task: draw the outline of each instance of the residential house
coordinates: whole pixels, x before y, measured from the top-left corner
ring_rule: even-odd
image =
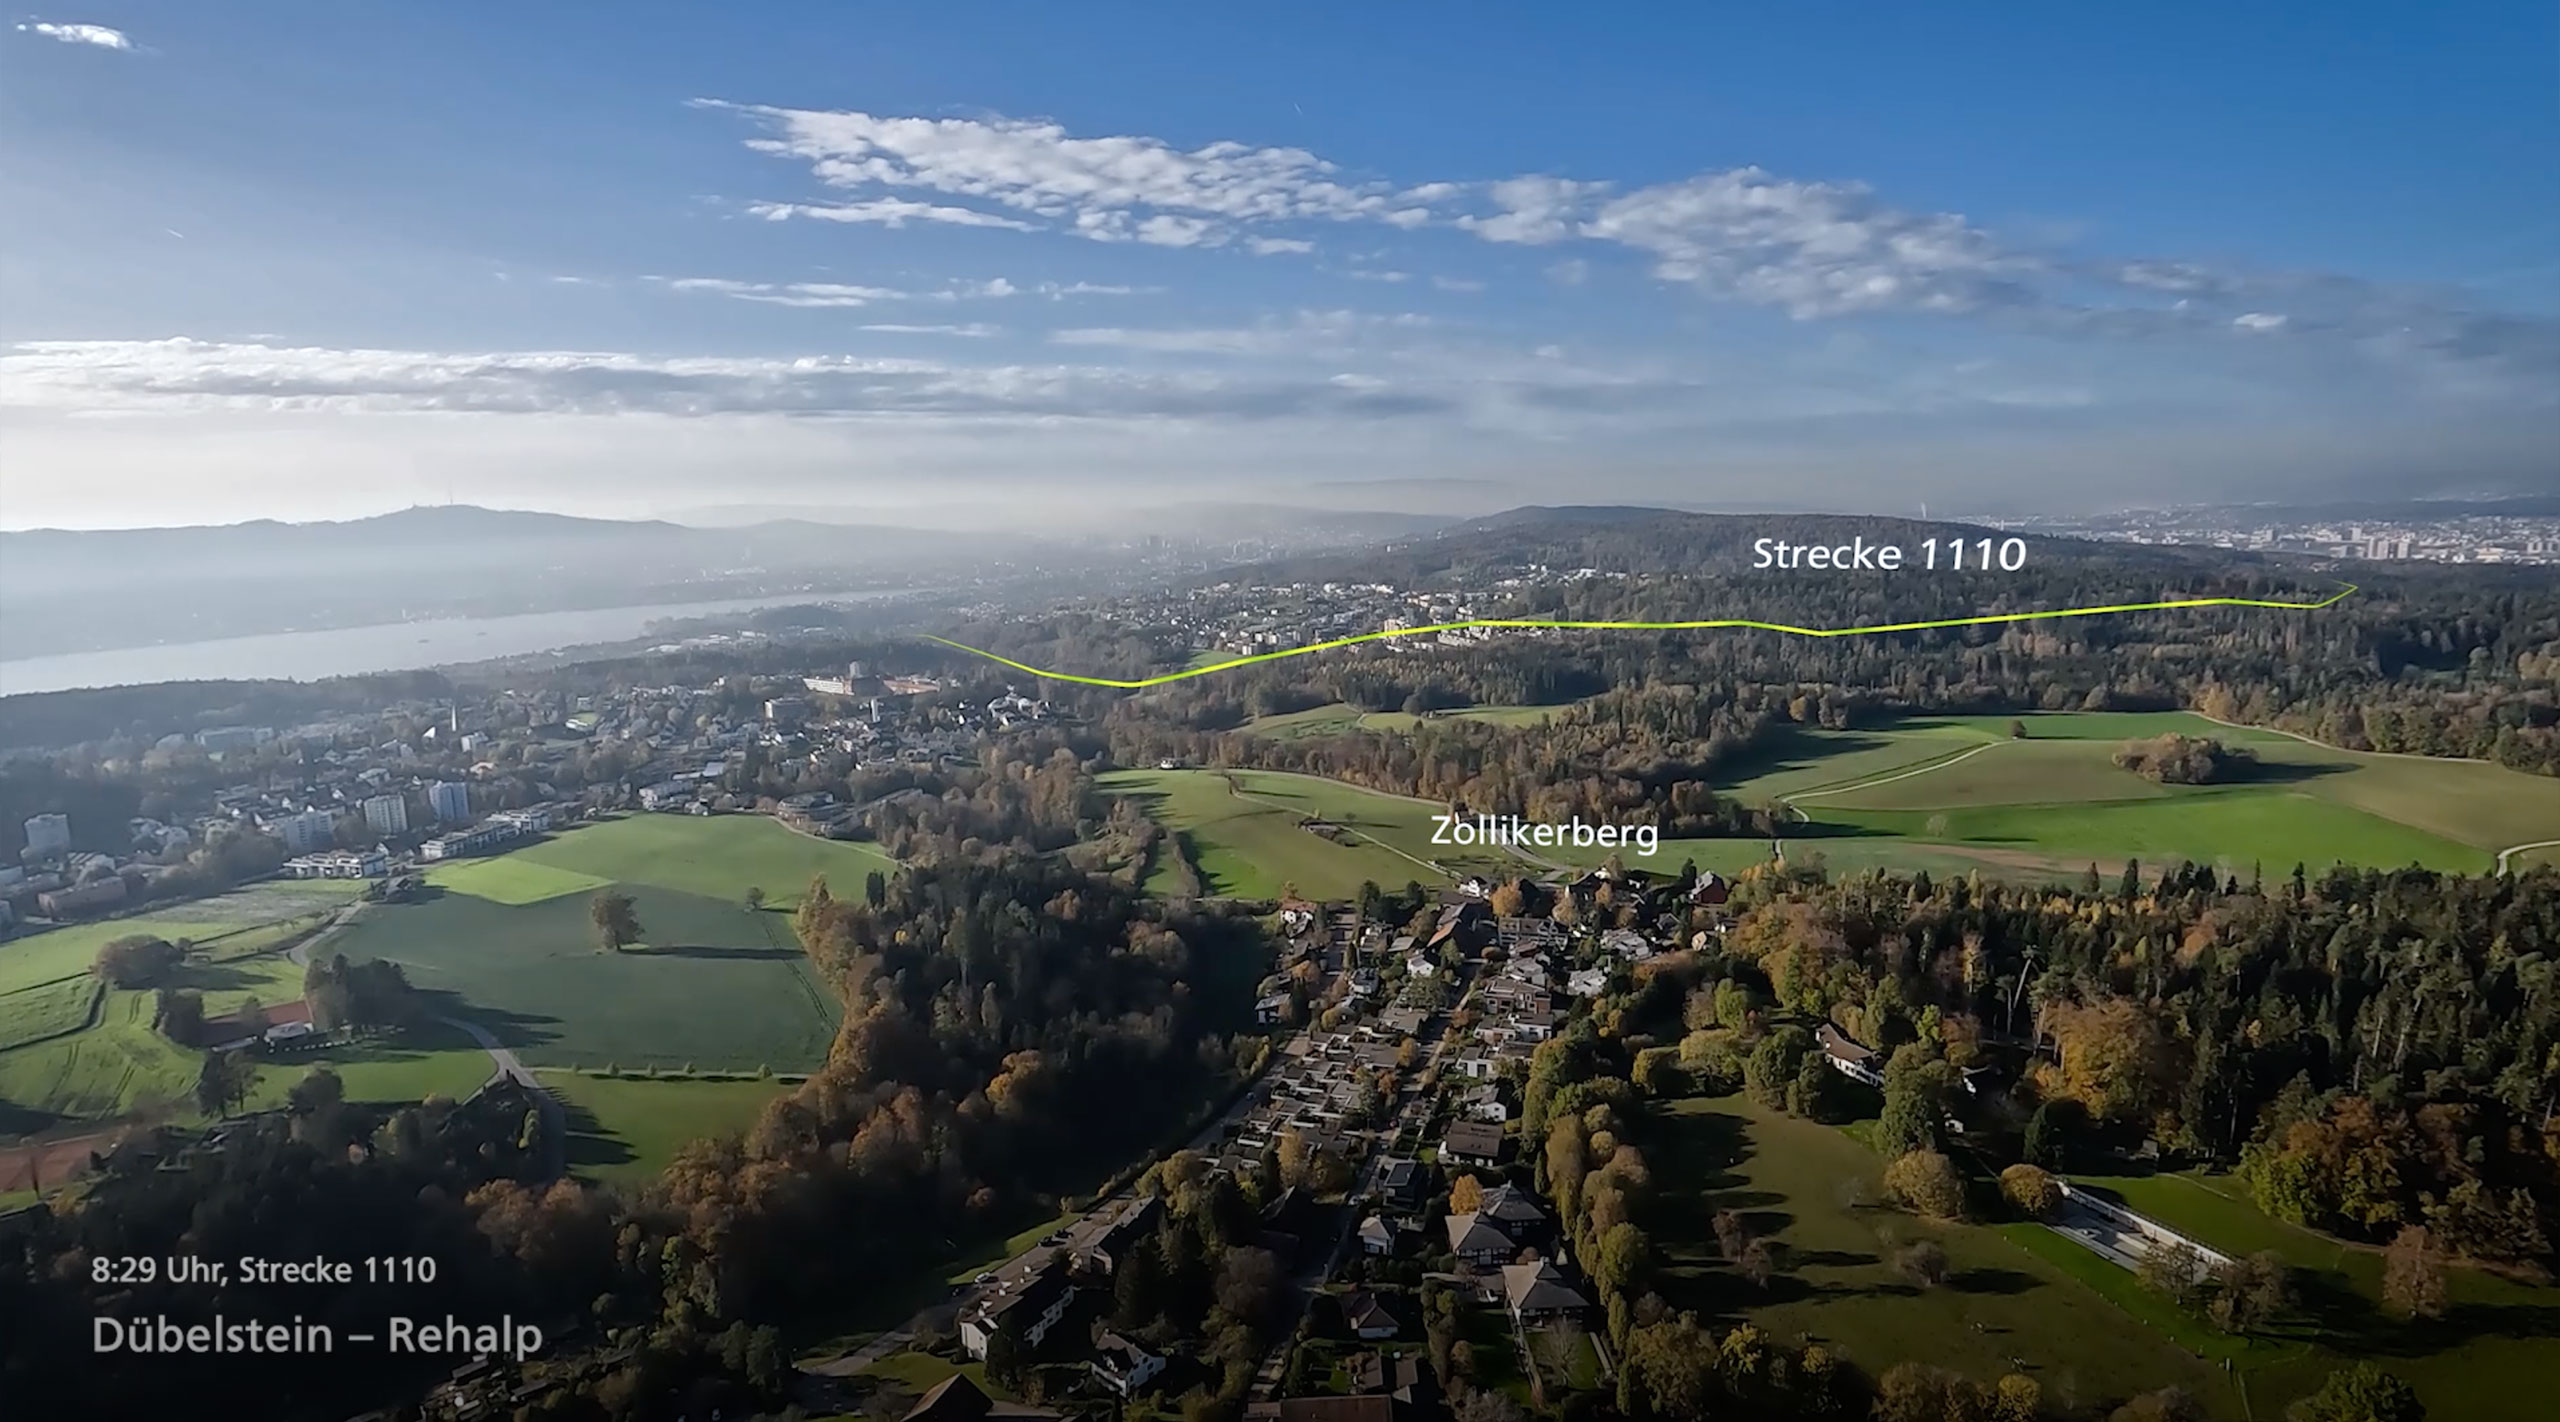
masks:
[[[1371,1214],[1364,1218],[1357,1227],[1357,1238],[1364,1254],[1373,1257],[1391,1257],[1396,1251],[1401,1232],[1394,1224],[1380,1214]]]
[[[1828,1022],[1817,1025],[1815,1036],[1830,1066],[1845,1076],[1880,1089],[1883,1085],[1883,1079],[1876,1065],[1880,1054],[1848,1037]]]
[[[1641,934],[1629,929],[1613,928],[1604,933],[1599,940],[1599,945],[1604,952],[1631,962],[1645,961],[1655,954],[1654,945]]]
[[[1356,1337],[1372,1341],[1394,1338],[1400,1330],[1400,1323],[1373,1291],[1355,1288],[1341,1296],[1339,1302],[1340,1311],[1346,1328]]]
[[[1378,1170],[1378,1185],[1386,1201],[1396,1208],[1409,1210],[1419,1208],[1423,1199],[1422,1175],[1418,1162],[1403,1158],[1381,1158]]]
[[[990,1344],[999,1333],[1010,1333],[1021,1349],[1036,1348],[1067,1311],[1075,1290],[1053,1257],[1050,1264],[1020,1282],[1000,1288],[970,1304],[960,1315],[959,1335],[963,1350],[974,1360],[985,1362]]]
[[[677,810],[690,803],[694,797],[695,787],[692,782],[670,779],[644,787],[638,794],[642,808],[652,812]]]
[[[1516,1324],[1525,1325],[1542,1320],[1576,1316],[1588,1310],[1590,1301],[1573,1288],[1561,1270],[1549,1259],[1532,1263],[1506,1265],[1502,1271],[1506,1306]]]
[[[1116,1272],[1117,1266],[1140,1243],[1154,1236],[1163,1211],[1163,1202],[1160,1196],[1150,1194],[1141,1196],[1123,1208],[1101,1235],[1082,1251],[1078,1262],[1092,1271],[1108,1275]]]
[[[1509,1019],[1508,1023],[1518,1041],[1543,1042],[1553,1036],[1558,1021],[1551,1008],[1542,1008],[1518,1013]]]
[[[1479,1121],[1461,1121],[1451,1125],[1443,1138],[1439,1153],[1442,1162],[1489,1167],[1497,1166],[1504,1152],[1505,1141],[1502,1127]]]
[[[903,1417],[900,1422],[1035,1422],[1039,1419],[1059,1419],[1061,1414],[1052,1410],[992,1399],[964,1374],[956,1373],[927,1391]]]
[[[1117,1332],[1105,1330],[1095,1338],[1095,1356],[1088,1362],[1093,1374],[1102,1385],[1123,1399],[1132,1397],[1163,1371],[1168,1360],[1164,1357],[1153,1353]]]
[[[1514,1241],[1492,1222],[1475,1213],[1448,1215],[1443,1221],[1452,1253],[1460,1264],[1480,1268],[1492,1268],[1513,1257],[1518,1250]]]
[[[1480,899],[1467,899],[1460,902],[1444,904],[1426,945],[1433,950],[1452,943],[1462,951],[1472,952],[1479,950],[1494,940],[1493,916],[1488,905]]]
[[[1476,1214],[1499,1230],[1514,1243],[1526,1242],[1545,1233],[1548,1221],[1544,1211],[1530,1194],[1516,1186],[1506,1183],[1483,1192]]]
[[[1347,1367],[1354,1396],[1384,1395],[1418,1409],[1429,1409],[1438,1397],[1437,1380],[1426,1357],[1410,1354],[1394,1357],[1375,1352],[1364,1352],[1349,1359]]]

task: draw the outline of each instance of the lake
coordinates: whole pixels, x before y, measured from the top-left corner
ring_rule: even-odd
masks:
[[[638,639],[657,621],[725,615],[776,606],[874,601],[901,595],[906,590],[793,594],[686,603],[619,607],[482,618],[438,619],[347,628],[265,634],[177,644],[0,660],[0,696],[72,689],[195,680],[316,679],[374,672],[408,670]]]

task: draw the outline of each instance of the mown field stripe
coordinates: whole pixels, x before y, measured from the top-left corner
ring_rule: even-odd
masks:
[[[2310,603],[2230,597],[2208,597],[1995,614],[1839,628],[1811,628],[1747,619],[1721,619],[1653,622],[1532,619],[1474,619],[1354,635],[1266,653],[1254,654],[1147,678],[1121,679],[1079,675],[1032,666],[987,650],[928,633],[927,639],[1044,679],[1134,691],[1227,670],[1392,638],[1420,636],[1477,628],[1509,629],[1661,631],[1749,629],[1816,638],[1870,635],[2154,611],[2219,607],[2243,607],[2309,611],[2329,608],[2358,590],[2355,584],[2342,584],[2342,590],[2326,599]]]

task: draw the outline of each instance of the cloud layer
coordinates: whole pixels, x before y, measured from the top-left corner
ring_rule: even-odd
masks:
[[[97,24],[30,21],[15,26],[19,32],[31,34],[69,44],[88,46],[129,52],[134,47],[128,35],[120,30]]]
[[[702,101],[756,125],[752,150],[799,164],[836,198],[826,201],[755,201],[747,210],[773,220],[946,223],[1175,247],[1235,248],[1263,257],[1315,253],[1327,228],[1454,231],[1491,244],[1630,253],[1655,278],[1718,300],[1774,309],[1798,320],[1901,314],[1968,317],[2039,333],[2127,338],[2279,338],[2356,347],[2384,361],[2418,358],[2474,367],[2490,380],[2560,382],[2560,323],[2480,313],[2459,294],[2404,291],[2325,274],[2243,272],[2157,258],[2083,258],[2007,239],[1958,213],[1896,207],[1861,183],[1795,180],[1749,165],[1621,191],[1615,183],[1548,174],[1403,184],[1353,173],[1305,149],[1222,140],[1191,148],[1144,135],[1076,136],[1058,122],[1001,117],[925,118]],[[1550,264],[1556,281],[1577,285],[1591,270],[1584,255]],[[1402,269],[1362,265],[1342,274],[1392,283],[1411,276]],[[1445,289],[1464,289],[1465,274],[1436,273]]]

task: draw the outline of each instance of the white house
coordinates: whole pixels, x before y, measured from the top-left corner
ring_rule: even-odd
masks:
[[[1152,1353],[1117,1332],[1106,1331],[1096,1339],[1096,1355],[1089,1361],[1092,1372],[1103,1385],[1122,1398],[1132,1397],[1163,1371],[1168,1359]]]

